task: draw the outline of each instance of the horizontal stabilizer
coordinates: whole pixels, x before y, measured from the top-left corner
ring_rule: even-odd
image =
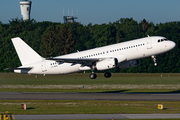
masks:
[[[4,70],[30,70],[34,67],[24,67],[22,68],[7,68]]]

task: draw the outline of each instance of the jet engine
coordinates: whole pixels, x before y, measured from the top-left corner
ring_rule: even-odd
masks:
[[[118,67],[118,62],[117,58],[108,58],[110,59],[105,59],[96,63],[96,69],[99,70],[105,70],[113,68]]]
[[[134,60],[130,61],[126,61],[121,63],[119,63],[119,68],[122,69],[130,68],[138,66],[140,64],[140,60]]]

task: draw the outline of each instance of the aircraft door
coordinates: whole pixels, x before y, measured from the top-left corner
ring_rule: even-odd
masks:
[[[150,37],[146,39],[147,49],[151,49],[152,47],[151,38]]]
[[[46,66],[46,60],[44,58],[42,61],[41,69],[42,67],[42,72],[46,72],[47,71]]]

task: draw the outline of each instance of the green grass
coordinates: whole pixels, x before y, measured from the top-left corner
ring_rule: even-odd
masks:
[[[98,75],[97,79],[92,79],[94,80],[89,79],[89,73],[79,73],[64,75],[49,75],[45,76],[41,75],[37,75],[37,78],[35,77],[36,75],[19,74],[9,73],[0,73],[0,91],[3,92],[118,92],[118,91],[123,93],[130,92],[174,92],[178,93],[180,88],[180,74],[178,73],[175,74],[171,73],[160,73],[156,74],[138,73],[118,73],[112,74],[112,77],[108,79],[104,77],[102,73],[98,73],[97,75]]]
[[[11,73],[0,73],[0,83],[4,85],[10,85],[8,84],[16,85],[20,84],[25,85],[25,84],[32,85],[43,85],[47,84],[56,85],[56,84],[61,85],[71,84],[75,85],[82,84],[180,84],[180,75],[179,73],[175,74],[171,73],[161,73],[155,74],[149,73],[151,74],[145,73],[114,73],[111,78],[104,78],[103,74],[101,73],[97,73],[98,76],[97,79],[89,79],[89,73],[78,73],[63,75],[47,75],[45,76],[41,75],[37,75],[37,78],[35,77],[36,75],[19,74]],[[162,74],[162,78],[161,76]]]
[[[178,101],[169,102],[165,101],[98,101],[78,100],[0,100],[0,111],[7,111],[12,114],[134,114],[139,113],[137,114],[155,113],[159,113],[163,114],[168,113],[179,113],[180,107],[180,102]],[[157,109],[158,104],[163,104],[165,110],[161,110]],[[21,107],[21,103],[25,103],[27,108],[27,110],[22,110]]]

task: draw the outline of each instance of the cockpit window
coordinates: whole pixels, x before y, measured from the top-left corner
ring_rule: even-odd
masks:
[[[158,42],[159,44],[159,42],[168,41],[167,39],[159,39]]]

